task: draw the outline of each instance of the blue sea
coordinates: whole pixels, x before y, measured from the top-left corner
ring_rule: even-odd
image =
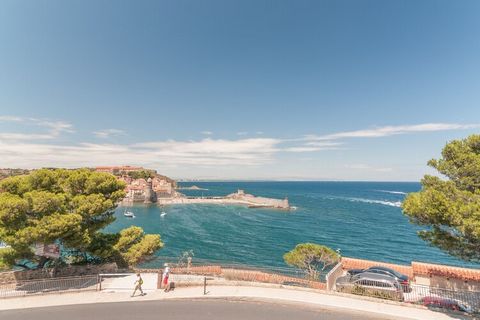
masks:
[[[301,242],[311,242],[326,245],[334,249],[339,249],[343,256],[403,264],[409,264],[411,260],[479,268],[478,264],[465,263],[435,248],[431,247],[417,236],[418,227],[410,224],[407,217],[402,214],[400,205],[406,194],[420,190],[420,183],[388,182],[197,182],[179,184],[184,187],[195,185],[209,190],[180,190],[185,194],[192,196],[223,196],[241,189],[254,195],[276,198],[288,198],[291,205],[298,208],[294,212],[268,209],[254,209],[243,206],[194,204],[184,205],[157,206],[135,205],[127,209],[135,213],[136,218],[132,219],[123,216],[124,206],[116,209],[117,220],[106,229],[113,232],[134,225],[142,227],[146,233],[160,234],[165,247],[157,252],[157,256],[179,257],[184,251],[193,250],[194,259],[200,259],[270,268],[285,267],[282,256]],[[144,263],[143,267],[159,267],[161,258]]]

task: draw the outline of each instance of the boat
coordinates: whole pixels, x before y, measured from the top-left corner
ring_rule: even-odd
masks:
[[[162,217],[163,217],[168,213],[164,212],[163,212],[159,215]]]
[[[133,212],[129,211],[125,211],[124,214],[125,217],[134,218],[135,218],[135,216]]]

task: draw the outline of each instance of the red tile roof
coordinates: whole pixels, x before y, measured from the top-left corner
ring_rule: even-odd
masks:
[[[412,266],[414,274],[418,275],[433,276],[440,276],[448,278],[452,278],[470,281],[480,281],[480,269],[472,269],[456,267],[441,265],[432,264],[417,262],[412,262]]]
[[[382,266],[390,268],[410,277],[408,278],[413,278],[413,270],[411,266],[386,263],[375,261],[359,259],[352,258],[342,257],[341,261],[342,263],[342,267],[344,270],[357,269],[365,269],[374,266]]]

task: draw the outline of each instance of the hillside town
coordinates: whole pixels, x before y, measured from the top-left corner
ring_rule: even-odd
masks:
[[[123,202],[126,203],[156,203],[159,198],[173,198],[181,195],[176,192],[177,183],[174,180],[165,176],[158,174],[156,170],[146,169],[142,167],[130,166],[101,166],[95,168],[95,171],[111,173],[126,184],[126,196]]]

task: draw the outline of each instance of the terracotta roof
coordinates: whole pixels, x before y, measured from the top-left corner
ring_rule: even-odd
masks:
[[[366,269],[373,266],[382,266],[390,268],[410,277],[408,278],[413,278],[413,270],[411,266],[386,263],[375,261],[359,259],[352,258],[342,257],[341,261],[342,263],[342,267],[344,270],[357,269]]]
[[[416,275],[439,276],[464,280],[476,281],[480,281],[480,269],[472,269],[456,267],[441,265],[432,264],[417,262],[412,262],[413,271]]]

